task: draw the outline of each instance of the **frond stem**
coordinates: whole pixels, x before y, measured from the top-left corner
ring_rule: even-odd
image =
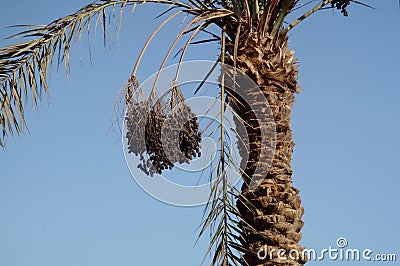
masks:
[[[287,33],[290,30],[297,25],[302,21],[316,12],[326,5],[330,3],[333,0],[325,0],[318,5],[301,16],[293,22],[285,29]]]

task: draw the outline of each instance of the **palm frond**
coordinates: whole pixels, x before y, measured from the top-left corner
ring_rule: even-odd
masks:
[[[301,22],[312,15],[313,14],[318,11],[327,8],[335,8],[341,11],[341,12],[344,16],[348,16],[348,13],[346,7],[351,4],[349,3],[354,3],[369,8],[373,9],[373,7],[362,2],[355,0],[323,0],[317,5],[313,8],[309,10],[298,18],[289,24],[285,29],[285,31],[289,31]],[[304,6],[310,3],[308,2],[302,6]],[[331,5],[328,7],[326,6]]]
[[[24,108],[29,101],[35,106],[49,93],[47,78],[54,61],[59,69],[63,63],[68,77],[70,61],[70,49],[73,41],[86,32],[89,37],[94,20],[94,30],[101,26],[104,44],[106,46],[108,27],[115,16],[116,8],[119,7],[119,17],[118,36],[122,22],[122,14],[126,7],[131,6],[133,12],[138,4],[149,3],[170,5],[168,9],[156,18],[170,14],[152,33],[142,48],[124,92],[125,100],[120,102],[125,108],[132,94],[132,87],[136,86],[137,81],[135,75],[141,61],[149,45],[164,26],[184,12],[190,18],[183,29],[174,40],[161,63],[153,85],[154,92],[160,74],[176,45],[185,37],[184,45],[177,53],[180,57],[174,81],[178,79],[180,65],[190,44],[200,44],[216,41],[221,41],[221,55],[194,93],[198,91],[220,62],[224,67],[226,54],[231,53],[235,68],[242,37],[255,31],[262,37],[267,37],[276,40],[281,33],[285,34],[294,27],[317,11],[327,7],[340,9],[343,14],[347,15],[346,7],[350,2],[371,7],[356,0],[321,0],[317,5],[284,28],[284,21],[293,10],[308,4],[298,6],[299,0],[188,0],[189,4],[173,0],[99,0],[82,8],[75,13],[56,20],[47,25],[37,26],[29,25],[29,29],[21,31],[9,38],[26,38],[26,41],[0,48],[0,123],[1,127],[0,146],[4,146],[7,137],[22,133],[27,126],[24,116]],[[211,256],[211,265],[248,265],[240,254],[251,252],[246,249],[245,233],[256,235],[262,234],[245,221],[238,210],[238,205],[252,212],[256,209],[230,182],[231,175],[241,176],[245,182],[250,179],[239,166],[228,144],[232,141],[225,131],[225,109],[229,99],[235,99],[235,94],[224,86],[226,72],[222,70],[220,98],[221,108],[219,113],[221,124],[210,133],[210,138],[217,138],[220,145],[220,157],[218,163],[211,168],[212,187],[208,202],[205,206],[203,220],[200,228],[199,239],[210,229],[210,241],[206,254]],[[201,32],[209,33],[213,38],[194,41],[195,37]],[[222,36],[207,30],[210,25],[216,25],[222,29]],[[231,129],[237,134],[237,142],[246,143],[236,129]],[[248,123],[232,110],[234,117],[245,125]],[[117,110],[122,117],[124,114],[124,108]],[[235,71],[230,79],[235,83]],[[228,45],[232,48],[228,51]],[[214,137],[219,133],[219,137]]]
[[[309,17],[310,16],[314,13],[316,12],[331,2],[333,1],[331,0],[325,0],[304,14],[294,21],[288,26],[286,27],[286,31],[288,31],[290,30],[297,25],[302,21]]]
[[[126,6],[134,6],[138,3],[154,3],[172,5],[184,9],[192,9],[192,6],[178,1],[168,0],[130,0],[110,1],[102,0],[90,4],[82,8],[75,13],[56,20],[47,25],[41,26],[33,26],[14,35],[8,38],[26,38],[30,40],[0,48],[0,121],[2,134],[0,137],[0,146],[4,146],[4,141],[7,135],[20,134],[26,126],[26,122],[24,116],[24,109],[29,99],[34,106],[41,102],[43,95],[48,95],[49,90],[47,82],[48,74],[55,60],[59,69],[63,62],[68,76],[70,52],[70,48],[73,40],[78,37],[85,31],[89,34],[91,30],[91,22],[95,17],[96,21],[96,27],[100,22],[102,25],[104,44],[107,41],[106,36],[107,25],[111,23],[111,18],[107,19],[107,11],[109,8],[111,13],[115,13],[115,7],[120,6],[120,15]]]
[[[231,17],[233,13],[227,10],[222,10],[218,9],[210,10],[192,9],[190,10],[186,10],[184,11],[191,14],[195,16],[188,23],[175,39],[173,43],[170,47],[160,66],[159,70],[155,78],[152,90],[154,93],[159,78],[162,70],[166,64],[167,60],[180,39],[186,34],[190,27],[196,24],[200,24],[195,30],[195,34],[188,39],[193,39],[196,35],[201,30],[206,27],[212,22],[216,23],[216,20],[219,20],[225,17]],[[184,54],[186,49],[183,49],[181,53]]]
[[[220,86],[221,90],[218,96],[220,100],[221,106],[219,113],[220,119],[220,123],[210,134],[211,139],[216,134],[220,133],[217,141],[220,145],[219,156],[218,162],[212,170],[210,179],[212,187],[208,202],[205,207],[203,217],[204,218],[200,227],[199,238],[203,236],[208,228],[210,231],[210,242],[203,261],[210,255],[211,265],[246,265],[241,255],[241,251],[245,248],[242,244],[245,240],[241,238],[240,214],[236,206],[236,200],[240,198],[240,194],[235,188],[230,175],[233,173],[240,175],[240,170],[232,171],[236,166],[232,153],[228,144],[233,141],[225,131],[225,98],[224,71],[222,71],[221,83]],[[225,54],[225,28],[223,28],[221,48],[222,47],[221,55]],[[222,67],[224,63],[224,56],[220,57]],[[213,66],[210,72],[214,70]]]

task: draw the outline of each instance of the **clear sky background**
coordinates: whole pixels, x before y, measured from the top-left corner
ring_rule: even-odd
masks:
[[[164,9],[138,6],[133,16],[126,11],[119,42],[110,36],[111,49],[103,47],[100,31],[92,46],[92,66],[88,57],[87,42],[83,39],[80,54],[78,41],[72,51],[71,74],[67,80],[63,71],[52,71],[50,100],[35,111],[28,107],[26,112],[30,133],[21,138],[8,139],[6,151],[0,153],[0,266],[58,266],[199,265],[207,247],[208,239],[203,239],[194,247],[203,207],[189,208],[170,206],[149,196],[134,181],[126,165],[119,135],[110,130],[115,99],[120,88],[129,76],[140,49],[147,37],[160,21],[152,19]],[[296,145],[293,162],[295,185],[300,188],[305,212],[302,245],[319,250],[336,244],[336,238],[346,237],[349,248],[370,249],[377,253],[396,253],[400,262],[399,198],[400,176],[399,172],[400,98],[399,78],[400,74],[400,14],[399,3],[393,0],[377,1],[368,0],[376,9],[372,10],[351,4],[348,19],[330,10],[320,12],[292,31],[290,44],[300,63],[299,85],[305,90],[297,96],[292,123]],[[40,0],[36,1],[3,1],[0,5],[0,37],[5,38],[16,31],[4,27],[16,24],[44,24],[75,11],[91,1],[63,1]],[[143,79],[155,71],[168,45],[176,35],[175,24],[162,33],[143,64],[138,77]],[[214,59],[218,52],[216,47],[196,48],[188,59]],[[366,262],[335,262],[327,260],[320,262],[310,262],[309,265],[365,265]],[[375,265],[395,265],[399,263],[380,262]],[[1,40],[0,46],[11,43]]]

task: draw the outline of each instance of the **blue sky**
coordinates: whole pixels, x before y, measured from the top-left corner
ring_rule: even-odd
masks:
[[[129,76],[140,49],[159,21],[152,19],[163,9],[139,6],[133,15],[125,14],[120,39],[109,37],[111,49],[102,47],[100,31],[92,46],[92,65],[88,57],[86,40],[82,40],[80,55],[78,41],[72,51],[71,73],[67,80],[63,71],[52,71],[50,100],[36,110],[27,109],[27,118],[30,132],[21,138],[8,139],[6,151],[0,154],[0,266],[39,266],[174,265],[199,265],[206,249],[208,239],[203,239],[195,246],[196,228],[200,223],[203,207],[178,207],[165,204],[149,196],[134,181],[125,162],[119,135],[110,130],[115,99],[120,88]],[[314,15],[290,33],[290,45],[299,61],[299,82],[304,91],[297,96],[292,123],[296,145],[293,162],[295,185],[300,189],[305,211],[302,245],[319,250],[336,244],[336,238],[346,237],[349,248],[370,249],[377,253],[396,253],[400,261],[400,242],[398,189],[400,185],[398,169],[400,144],[398,138],[400,131],[398,100],[400,96],[399,84],[400,40],[400,14],[398,1],[370,1],[375,10],[353,5],[349,8],[350,17],[344,18],[337,12],[325,11]],[[16,24],[44,24],[75,11],[90,1],[59,1],[41,0],[37,1],[5,1],[1,3],[0,38],[16,32],[4,27]],[[154,72],[168,45],[176,33],[173,29],[180,23],[175,23],[163,33],[151,49],[138,74],[142,80]],[[194,48],[194,53],[187,59],[214,59],[219,51],[209,48]],[[309,265],[365,265],[365,262],[310,261]],[[376,262],[375,265],[395,265],[395,263]],[[10,43],[1,39],[0,46]]]

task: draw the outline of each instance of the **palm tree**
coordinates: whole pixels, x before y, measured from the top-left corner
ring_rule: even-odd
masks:
[[[126,86],[125,103],[127,109],[133,101],[132,91],[139,87],[135,74],[145,50],[161,28],[181,14],[185,14],[190,18],[172,46],[162,64],[161,69],[179,40],[186,38],[184,47],[179,50],[181,63],[187,47],[200,32],[212,35],[209,39],[201,40],[196,43],[219,42],[221,48],[220,55],[215,61],[222,66],[219,97],[233,109],[235,125],[244,124],[244,129],[236,128],[240,139],[236,144],[242,157],[242,162],[233,162],[225,148],[224,131],[220,135],[221,150],[219,163],[214,177],[217,181],[206,207],[207,211],[200,232],[201,236],[208,227],[213,231],[208,252],[213,251],[212,265],[304,265],[308,259],[301,255],[304,248],[300,245],[303,209],[298,190],[292,184],[291,159],[294,145],[290,123],[291,110],[296,93],[300,92],[297,82],[297,62],[292,51],[288,49],[288,32],[305,19],[321,9],[332,8],[338,9],[344,16],[348,16],[347,7],[351,2],[362,4],[354,0],[324,0],[303,14],[303,7],[314,2],[303,3],[299,0],[190,0],[186,3],[174,0],[100,0],[84,7],[75,13],[44,26],[34,27],[15,35],[29,38],[24,42],[0,48],[0,77],[1,87],[0,122],[2,130],[0,145],[4,147],[6,137],[23,132],[25,127],[24,108],[29,98],[36,105],[48,91],[47,74],[53,62],[64,62],[67,70],[69,66],[69,48],[74,37],[89,29],[93,18],[102,22],[105,42],[109,10],[113,13],[118,6],[121,13],[128,6],[135,6],[139,3],[151,3],[170,6],[162,15],[168,16],[149,38],[142,51]],[[226,168],[237,164],[244,183],[239,191],[228,186]],[[254,86],[240,79],[236,73],[236,69],[250,77],[254,82]],[[272,130],[276,134],[274,150],[267,143],[271,140],[264,135]],[[279,250],[286,254],[285,259],[276,255]],[[214,33],[211,26],[216,26],[222,31]],[[301,12],[297,18],[289,20],[297,12]],[[267,104],[273,113],[264,110]],[[223,122],[225,106],[221,110]],[[274,123],[269,123],[271,115]]]

